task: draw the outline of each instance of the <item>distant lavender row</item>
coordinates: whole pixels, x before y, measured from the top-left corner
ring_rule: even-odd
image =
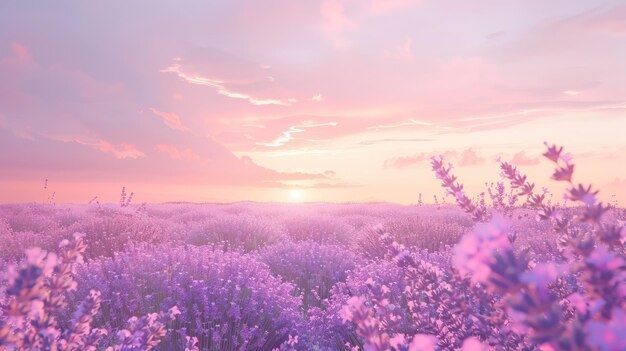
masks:
[[[404,244],[435,250],[445,245],[453,245],[472,224],[462,212],[452,208],[440,210],[429,206],[420,207],[393,205],[271,204],[239,203],[230,205],[169,204],[144,206],[94,205],[48,205],[34,204],[0,205],[0,237],[5,244],[0,249],[0,259],[9,260],[21,257],[25,248],[36,246],[49,250],[54,249],[61,240],[70,238],[74,232],[84,233],[87,246],[86,257],[109,256],[124,249],[130,242],[160,243],[164,242],[197,245],[221,243],[226,249],[241,249],[248,252],[289,239],[295,241],[311,241],[340,245],[353,248],[369,256],[376,254],[369,245],[369,233],[374,225],[381,224]]]

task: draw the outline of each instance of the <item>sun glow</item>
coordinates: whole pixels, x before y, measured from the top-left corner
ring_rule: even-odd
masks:
[[[289,194],[291,199],[294,201],[297,201],[301,199],[302,197],[302,190],[300,189],[291,189]]]

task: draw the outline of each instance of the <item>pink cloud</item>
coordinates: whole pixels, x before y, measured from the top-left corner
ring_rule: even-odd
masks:
[[[88,143],[80,141],[77,141],[78,143],[89,146],[93,148],[101,151],[105,153],[109,153],[119,159],[123,159],[128,158],[135,159],[147,156],[143,152],[137,149],[134,144],[125,143],[113,144],[105,140],[101,140],[97,143]]]
[[[384,168],[402,168],[419,164],[425,164],[429,162],[431,157],[436,156],[441,156],[448,161],[452,161],[457,158],[458,155],[456,151],[448,150],[444,152],[439,154],[435,153],[420,153],[408,156],[405,156],[387,159],[384,163]]]
[[[160,71],[164,73],[174,73],[179,77],[185,81],[192,84],[211,87],[216,89],[218,94],[231,98],[245,100],[249,102],[250,104],[259,106],[268,105],[290,106],[296,102],[296,100],[292,98],[282,100],[278,99],[263,99],[254,97],[248,94],[234,91],[226,87],[226,82],[221,80],[217,80],[205,77],[198,74],[190,74],[183,72],[179,63],[174,63]]]
[[[11,46],[12,51],[16,54],[17,58],[21,61],[30,61],[32,60],[32,56],[30,52],[27,47],[21,44],[17,43],[12,43]]]
[[[385,168],[402,168],[410,166],[417,164],[420,164],[426,161],[430,158],[430,155],[423,153],[410,156],[399,157],[385,160],[384,165]]]
[[[342,183],[316,183],[314,184],[302,186],[297,186],[298,188],[311,189],[331,189],[352,188],[363,187],[363,185],[356,184]]]
[[[461,154],[459,159],[457,163],[459,167],[460,166],[470,166],[477,165],[485,163],[485,159],[484,158],[479,156],[472,148],[471,148],[464,150]]]
[[[371,16],[377,15],[396,10],[415,4],[417,0],[324,0],[320,5],[320,14],[325,23],[326,28],[331,30],[340,31],[347,29],[354,29],[356,25],[364,19]]]
[[[374,13],[381,13],[390,11],[402,8],[408,6],[412,5],[418,2],[417,0],[372,0],[370,10]]]
[[[601,11],[598,13],[592,13],[591,15],[581,19],[581,25],[585,28],[598,31],[601,31],[619,36],[626,36],[626,5],[622,4],[607,10]]]
[[[163,144],[159,144],[154,147],[158,151],[166,154],[170,156],[171,158],[181,160],[195,161],[200,159],[200,156],[193,151],[192,149],[188,148],[184,149],[180,149],[174,146]]]
[[[333,31],[340,31],[353,26],[355,24],[347,16],[345,7],[342,1],[338,0],[323,0],[320,6],[320,13],[322,17],[325,22],[326,28]]]
[[[409,118],[409,119],[398,121],[393,121],[392,123],[375,125],[366,127],[369,129],[377,130],[386,129],[403,128],[416,126],[421,127],[419,126],[428,127],[433,126],[433,123],[416,120],[415,118]]]
[[[322,31],[324,31],[329,41],[337,48],[346,49],[350,46],[350,42],[344,34],[347,31],[356,31],[366,19],[410,5],[414,4],[416,0],[374,0],[370,1],[358,0],[323,0],[320,5],[319,10],[321,21]]]
[[[8,55],[2,57],[1,55],[2,51],[5,47],[0,40],[0,72],[5,83],[11,84],[15,78],[19,77],[22,75],[30,74],[34,71],[39,68],[35,62],[30,51],[26,45],[15,42],[5,45],[9,50]],[[4,102],[2,98],[9,94],[14,95],[11,97],[15,98],[16,92],[8,89],[4,90],[0,81],[0,102]]]
[[[432,141],[432,139],[420,138],[388,138],[386,139],[377,139],[365,140],[360,142],[359,145],[373,145],[387,143],[392,143],[413,142],[419,142]]]
[[[182,131],[188,131],[189,129],[185,126],[183,124],[180,119],[176,114],[160,111],[154,108],[149,108],[150,111],[157,116],[162,118],[163,121],[169,128]]]
[[[364,186],[359,184],[339,183],[317,183],[309,186],[304,187],[306,188],[317,189],[330,189],[351,188],[362,187]]]
[[[413,60],[413,48],[412,50],[413,41],[411,37],[406,37],[402,45],[397,46],[395,49],[389,51],[389,50],[385,52],[385,56],[392,59],[403,60]]]
[[[515,165],[520,165],[518,166],[527,165],[534,165],[539,164],[540,160],[540,156],[534,157],[530,157],[526,155],[525,151],[520,151],[514,155],[510,162]]]
[[[294,134],[298,133],[302,133],[306,132],[309,128],[328,127],[333,127],[339,125],[336,122],[320,123],[309,122],[301,125],[290,126],[288,130],[282,132],[282,135],[274,139],[270,142],[257,142],[257,145],[272,147],[279,147],[284,145],[289,142],[294,138]]]
[[[264,184],[267,187],[290,189],[298,188],[296,189],[332,189],[355,188],[362,187],[364,186],[359,184],[343,183],[333,183],[325,182],[309,184],[288,184],[280,182],[272,182]]]

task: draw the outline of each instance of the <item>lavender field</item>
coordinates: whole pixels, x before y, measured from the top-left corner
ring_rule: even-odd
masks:
[[[331,204],[325,203],[291,204],[241,202],[233,204],[133,204],[124,196],[119,204],[58,205],[33,203],[0,206],[0,266],[3,273],[0,294],[0,350],[453,350],[626,350],[626,308],[625,210],[597,202],[595,189],[573,183],[573,162],[557,148],[550,146],[543,155],[555,164],[553,180],[568,183],[568,206],[549,202],[516,167],[501,161],[502,182],[490,187],[484,197],[469,198],[444,159],[433,157],[432,169],[455,205]]]
[[[0,1],[0,351],[626,351],[626,0],[188,0]]]

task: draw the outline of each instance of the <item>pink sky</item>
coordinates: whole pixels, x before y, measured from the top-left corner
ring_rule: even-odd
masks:
[[[540,158],[544,140],[564,145],[577,162],[576,180],[600,186],[603,200],[626,202],[626,3],[622,1],[560,0],[495,1],[409,0],[233,1],[206,1],[6,2],[0,8],[0,202],[43,201],[47,196],[42,186],[46,177],[57,201],[85,203],[95,196],[104,201],[117,201],[122,185],[135,192],[135,201],[290,201],[291,189],[300,189],[300,201],[385,201],[415,203],[420,192],[427,201],[441,192],[427,162],[431,155],[446,154],[471,194],[484,191],[484,183],[500,180],[496,159],[512,160],[539,185],[551,188],[549,163]]]

